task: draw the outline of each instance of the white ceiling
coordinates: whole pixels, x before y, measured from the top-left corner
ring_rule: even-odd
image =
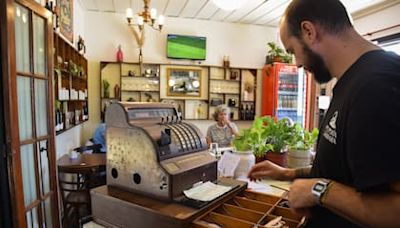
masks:
[[[231,11],[223,11],[213,4],[212,0],[152,0],[150,3],[150,8],[156,8],[158,13],[168,17],[184,18],[206,20],[218,21],[236,23],[252,24],[266,26],[277,26],[280,18],[284,10],[291,0],[249,0],[239,9]],[[127,7],[131,7],[135,13],[143,10],[143,0],[79,0],[80,4],[84,10],[91,11],[121,13],[125,13]],[[360,17],[369,13],[400,3],[400,0],[341,0],[347,8],[354,18]]]

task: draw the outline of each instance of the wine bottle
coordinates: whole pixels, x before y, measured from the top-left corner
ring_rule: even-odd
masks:
[[[55,111],[55,130],[56,132],[59,131],[59,115],[58,114],[59,110],[58,107]]]
[[[255,110],[255,105],[252,104],[250,110],[250,120],[254,120]]]
[[[246,103],[245,110],[245,118],[243,119],[247,120],[251,119],[249,118],[250,114],[250,111],[248,106]]]

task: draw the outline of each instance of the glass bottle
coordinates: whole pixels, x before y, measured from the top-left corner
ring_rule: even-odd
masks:
[[[119,45],[118,48],[118,50],[116,54],[117,62],[123,62],[123,53],[121,47],[121,45]]]

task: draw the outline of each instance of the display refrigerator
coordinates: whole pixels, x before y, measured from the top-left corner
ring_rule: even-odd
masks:
[[[276,63],[265,65],[263,69],[262,106],[262,115],[268,115],[275,116],[278,120],[287,117],[300,124],[304,127],[308,127],[309,103],[308,105],[309,93],[309,84],[310,77],[309,73],[302,68],[298,68],[296,65],[283,63]]]

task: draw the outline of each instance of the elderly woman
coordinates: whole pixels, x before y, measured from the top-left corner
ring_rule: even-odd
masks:
[[[231,112],[230,108],[225,105],[218,105],[213,115],[214,118],[217,123],[209,127],[207,131],[207,142],[208,144],[213,143],[218,143],[219,147],[227,147],[231,146],[232,141],[234,137],[239,135],[238,129],[236,125],[230,121],[230,112]]]

